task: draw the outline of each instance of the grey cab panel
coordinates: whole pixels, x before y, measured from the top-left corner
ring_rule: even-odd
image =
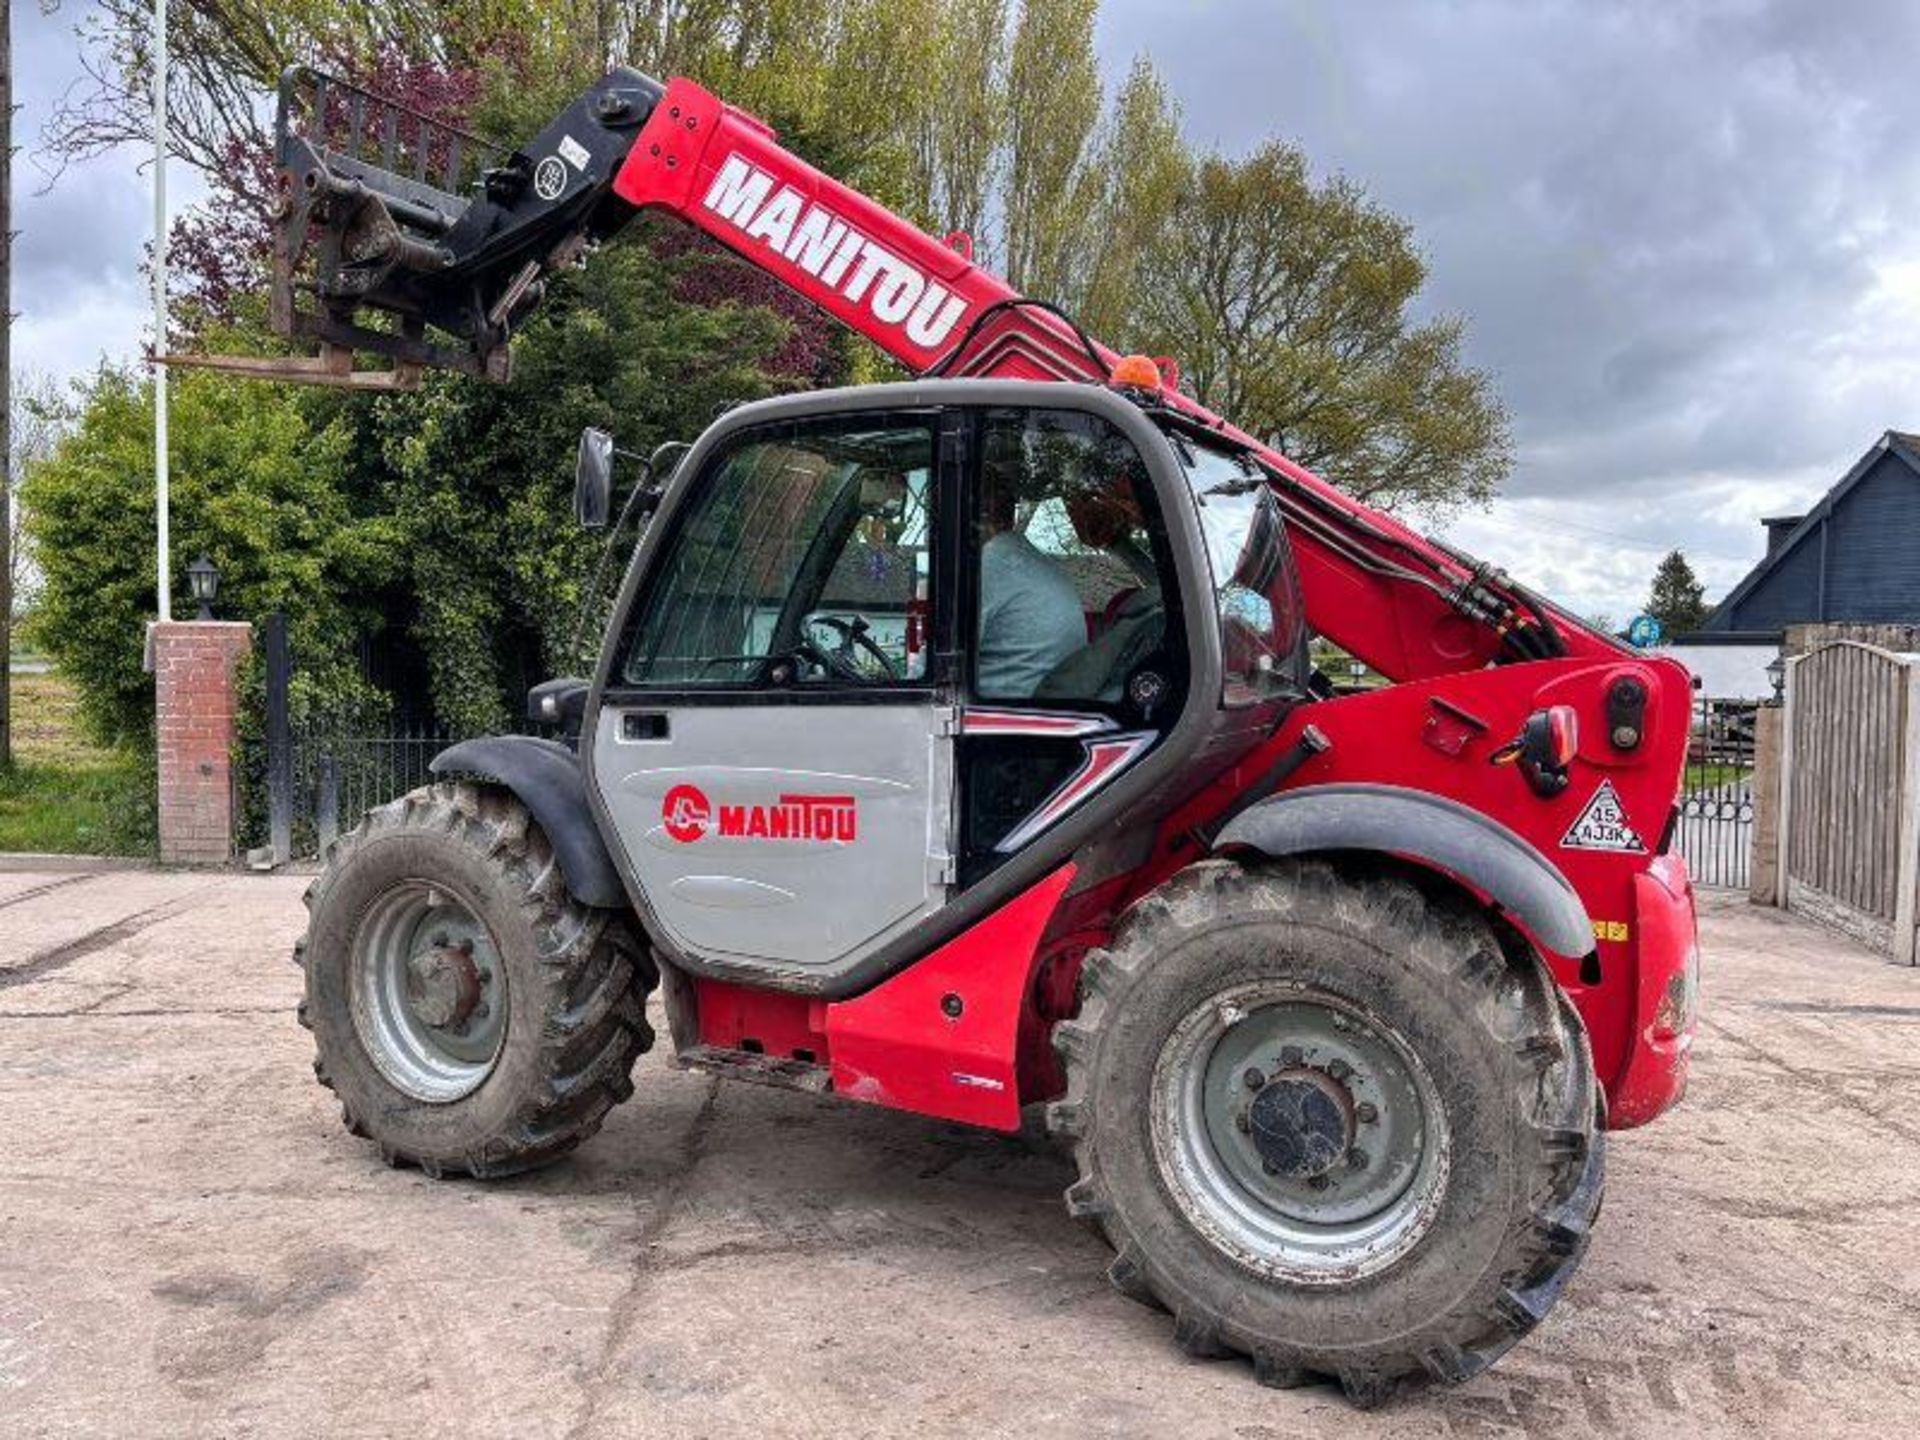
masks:
[[[824,970],[843,968],[881,947],[945,904],[951,863],[952,749],[945,713],[927,704],[832,704],[785,707],[675,706],[664,738],[626,739],[650,728],[627,723],[628,706],[603,707],[593,736],[595,777],[625,862],[675,947],[693,956]]]
[[[629,567],[588,708],[583,748],[590,802],[649,934],[666,958],[692,971],[832,997],[861,993],[1045,876],[1138,803],[1162,792],[1220,724],[1223,711],[1191,699],[1220,693],[1220,641],[1205,567],[1156,561],[1175,674],[1150,728],[1159,741],[1034,839],[970,868],[967,855],[993,850],[981,827],[981,785],[957,777],[1028,743],[1011,732],[975,743],[957,715],[970,690],[977,548],[973,441],[993,409],[1085,413],[1125,436],[1133,496],[1158,509],[1169,556],[1203,554],[1188,489],[1170,446],[1137,407],[1094,387],[948,379],[758,402],[717,422],[681,464]],[[1068,524],[1092,545],[1063,486],[1059,506],[1027,496],[1029,539],[1052,556],[1042,525]],[[1005,800],[1015,821],[1057,787],[1038,775]],[[1112,596],[1080,594],[1088,631],[1116,623]],[[1056,713],[1087,708],[1047,684],[1026,704]]]

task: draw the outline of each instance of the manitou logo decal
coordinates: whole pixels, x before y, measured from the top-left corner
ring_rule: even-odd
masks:
[[[934,349],[949,336],[967,309],[965,301],[822,206],[809,202],[792,187],[783,185],[736,154],[727,157],[704,198],[705,207],[732,223],[749,238],[759,240],[852,303],[865,303],[875,318],[886,325],[903,325],[908,338],[919,347]]]
[[[668,791],[663,802],[663,827],[671,838],[680,843],[691,843],[705,836],[711,822],[712,808],[707,796],[694,785],[678,785]]]
[[[699,787],[681,784],[669,790],[663,800],[662,824],[669,837],[682,844],[695,843],[715,828],[720,838],[851,843],[857,839],[857,806],[853,796],[835,795],[783,794],[772,804],[723,804],[716,807]]]

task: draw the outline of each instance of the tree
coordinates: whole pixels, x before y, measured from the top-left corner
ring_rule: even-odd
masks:
[[[1043,298],[1063,298],[1070,269],[1079,259],[1075,220],[1082,212],[1071,203],[1100,117],[1102,94],[1092,39],[1098,0],[1024,0],[1008,58],[1007,142],[1000,259],[1009,280],[1017,287]]]
[[[1667,553],[1656,568],[1645,612],[1658,621],[1664,637],[1670,638],[1697,630],[1706,617],[1709,609],[1704,602],[1704,588],[1681,550],[1675,549]]]
[[[1297,154],[1274,145],[1241,162],[1191,155],[1166,86],[1144,58],[1108,96],[1092,44],[1099,0],[428,0],[175,0],[174,152],[208,178],[213,199],[175,225],[177,347],[243,353],[277,345],[263,324],[272,177],[264,97],[287,62],[313,60],[422,110],[518,144],[613,62],[695,79],[770,122],[794,152],[927,227],[971,231],[979,258],[1034,296],[1061,302],[1107,338],[1183,360],[1200,397],[1371,499],[1435,504],[1484,496],[1505,469],[1506,423],[1482,375],[1460,365],[1458,321],[1414,325],[1405,314],[1425,275],[1405,227],[1345,182],[1314,186]],[[417,717],[475,729],[509,717],[525,683],[578,665],[568,646],[595,543],[571,525],[567,473],[580,425],[612,427],[629,450],[699,433],[721,405],[787,388],[881,377],[887,365],[785,289],[690,230],[642,224],[580,271],[558,275],[521,336],[511,391],[439,374],[414,396],[299,395],[194,376],[181,382],[206,453],[178,459],[181,553],[205,546],[222,568],[225,613],[247,616],[287,603],[303,658],[367,655],[375,678]],[[138,597],[151,604],[150,449],[138,425],[147,390],[130,375],[109,371],[88,388],[83,419],[28,496],[48,577],[41,634],[58,641],[103,730],[141,733],[149,704],[138,668]],[[42,139],[57,163],[147,135],[151,81],[149,0],[99,0],[81,26],[91,73]],[[341,528],[343,550],[293,520],[301,512]],[[305,451],[318,468],[298,484],[283,468]],[[223,551],[218,524],[241,527]]]
[[[1121,338],[1127,334],[1136,306],[1143,258],[1169,225],[1178,224],[1177,208],[1191,181],[1192,161],[1181,132],[1179,109],[1149,61],[1139,58],[1117,94],[1101,134],[1091,168],[1093,194],[1081,187],[1087,223],[1078,248],[1076,282],[1070,292],[1057,297],[1078,315],[1091,333]]]
[[[27,523],[27,510],[20,497],[25,481],[34,469],[51,457],[74,418],[74,407],[50,377],[30,371],[11,376],[8,419],[8,459],[12,493],[7,540],[10,565],[0,582],[9,588],[12,602],[10,612],[16,634],[22,631],[41,584]]]
[[[289,612],[296,644],[305,658],[352,657],[354,636],[377,630],[381,617],[367,603],[393,569],[397,532],[385,516],[357,514],[346,465],[353,433],[339,420],[337,399],[196,372],[176,377],[169,396],[176,416],[172,527],[179,554],[207,553],[220,570],[222,612],[250,618],[281,607]],[[84,387],[84,406],[52,455],[30,468],[23,486],[28,533],[45,566],[29,633],[76,683],[90,731],[102,742],[151,743],[152,683],[142,666],[142,623],[155,612],[151,381],[129,368],[106,367]]]
[[[1274,140],[1240,161],[1212,155],[1197,164],[1173,222],[1163,227],[1142,263],[1130,336],[1140,348],[1176,355],[1197,399],[1369,503],[1434,510],[1489,500],[1509,467],[1509,424],[1487,375],[1462,363],[1460,319],[1447,316],[1416,324],[1408,312],[1427,275],[1406,222],[1374,204],[1357,184],[1339,176],[1316,184],[1300,151]]]

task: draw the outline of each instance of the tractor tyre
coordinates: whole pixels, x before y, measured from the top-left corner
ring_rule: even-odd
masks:
[[[1245,867],[1213,860],[1181,872],[1131,910],[1110,948],[1087,955],[1078,1016],[1054,1030],[1068,1085],[1047,1118],[1076,1154],[1079,1178],[1066,1193],[1070,1214],[1098,1223],[1117,1253],[1108,1276],[1123,1293],[1172,1313],[1176,1341],[1195,1356],[1247,1355],[1260,1382],[1285,1387],[1335,1378],[1355,1405],[1375,1406],[1416,1373],[1454,1384],[1480,1373],[1543,1319],[1584,1254],[1604,1185],[1604,1138],[1590,1051],[1580,1018],[1523,943],[1504,948],[1486,919],[1452,896],[1426,892],[1400,872],[1341,870],[1315,859]]]
[[[648,953],[620,913],[583,906],[569,895],[548,839],[523,805],[503,788],[440,782],[376,809],[338,843],[306,897],[310,926],[294,952],[306,978],[298,1020],[315,1035],[315,1076],[338,1095],[347,1130],[372,1140],[389,1164],[412,1163],[429,1175],[496,1177],[544,1165],[597,1132],[610,1108],[632,1095],[631,1067],[654,1039],[643,1006],[658,976]]]

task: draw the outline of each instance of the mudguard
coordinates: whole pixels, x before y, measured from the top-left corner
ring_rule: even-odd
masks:
[[[598,830],[586,797],[584,780],[576,752],[563,744],[538,737],[509,735],[480,738],[458,743],[434,756],[429,768],[434,775],[466,774],[494,780],[508,788],[526,806],[551,843],[571,895],[585,905],[625,910],[629,903],[615,864]]]
[[[1256,803],[1230,821],[1214,842],[1217,851],[1248,850],[1274,857],[1320,851],[1371,851],[1402,856],[1462,880],[1493,899],[1556,955],[1582,958],[1595,948],[1592,924],[1576,891],[1560,871],[1529,842],[1475,810],[1444,797],[1392,785],[1332,784],[1295,789]]]

